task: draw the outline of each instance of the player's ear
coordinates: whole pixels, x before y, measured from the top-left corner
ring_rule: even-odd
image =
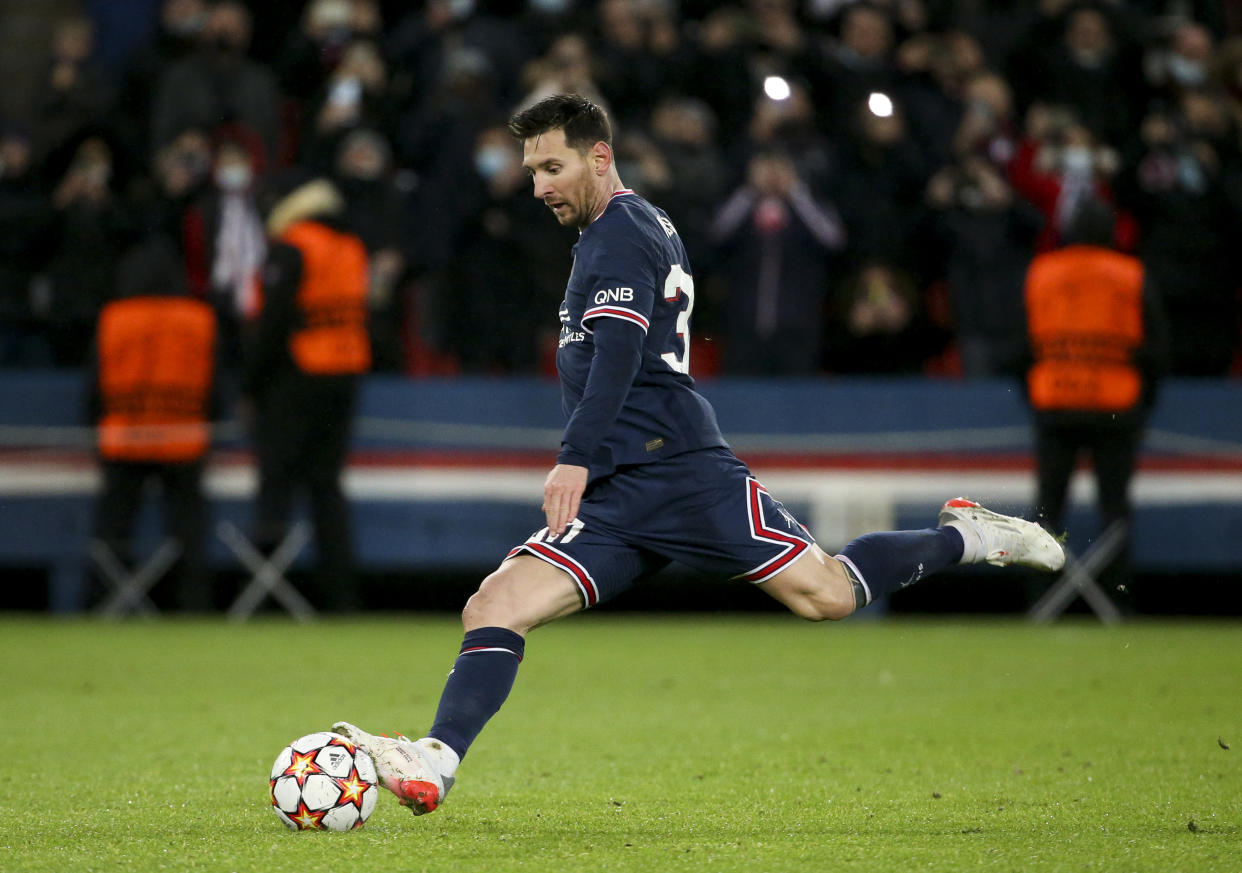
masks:
[[[592,147],[589,156],[594,170],[597,175],[602,175],[606,173],[612,165],[613,159],[612,149],[606,142],[598,141]]]

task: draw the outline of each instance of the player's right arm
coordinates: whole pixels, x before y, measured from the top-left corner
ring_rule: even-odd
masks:
[[[550,473],[545,483],[544,508],[550,533],[559,534],[576,515],[581,496],[585,489],[592,457],[611,429],[622,408],[641,364],[646,331],[640,326],[626,319],[610,317],[592,319],[594,351],[583,395],[574,410],[564,433],[557,465]]]

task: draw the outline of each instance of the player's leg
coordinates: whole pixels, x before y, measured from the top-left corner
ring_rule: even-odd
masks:
[[[827,556],[818,546],[813,546],[807,555],[760,585],[764,591],[786,605],[798,616],[814,621],[843,619],[880,596],[915,583],[929,575],[959,562],[963,555],[963,537],[954,527],[941,527],[927,530],[871,533],[854,540],[836,557]]]
[[[938,527],[919,530],[868,533],[848,543],[840,554],[831,559],[816,547],[773,577],[760,583],[760,587],[800,616],[812,620],[841,619],[877,598],[918,582],[957,563],[1018,564],[1044,570],[1059,570],[1064,563],[1064,549],[1048,532],[1035,523],[994,512],[961,497],[946,501],[940,512]]]
[[[436,810],[453,784],[460,760],[490,718],[499,710],[512,688],[524,652],[525,634],[535,627],[580,610],[584,603],[566,571],[529,555],[515,555],[488,576],[463,610],[464,641],[443,689],[434,722],[427,736],[415,742],[401,736],[392,738],[372,735],[347,722],[339,722],[332,727],[365,749],[374,759],[381,782],[417,815]]]
[[[567,573],[557,567],[529,555],[516,555],[505,562],[485,580],[463,609],[464,636],[461,649],[447,680],[428,737],[441,743],[454,754],[445,756],[451,774],[488,720],[498,711],[511,690],[524,653],[525,637],[533,628],[581,610],[582,599]]]

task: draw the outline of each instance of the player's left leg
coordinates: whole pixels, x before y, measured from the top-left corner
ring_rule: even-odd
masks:
[[[1034,522],[993,512],[961,497],[946,501],[939,515],[939,527],[920,530],[869,533],[852,541],[833,559],[816,547],[772,578],[760,583],[760,587],[800,616],[811,620],[842,619],[880,596],[899,590],[957,563],[990,563],[1001,566],[1017,564],[1054,572],[1064,565],[1064,550],[1050,534]]]

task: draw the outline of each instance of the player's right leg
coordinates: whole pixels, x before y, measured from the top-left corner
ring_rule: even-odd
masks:
[[[414,742],[402,736],[392,738],[372,735],[344,721],[332,727],[372,755],[381,783],[417,816],[437,809],[453,784],[458,763],[489,719],[498,711],[510,692],[524,651],[525,635],[535,627],[580,610],[584,602],[566,570],[532,556],[519,554],[507,560],[485,580],[463,609],[464,641],[443,691],[432,728],[426,737]]]

